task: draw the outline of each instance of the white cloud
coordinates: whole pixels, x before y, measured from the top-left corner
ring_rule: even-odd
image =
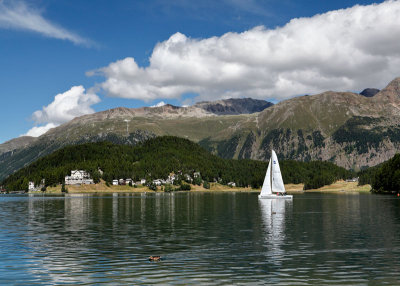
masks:
[[[27,136],[38,137],[43,134],[47,132],[49,130],[55,127],[57,127],[58,126],[52,123],[49,123],[43,126],[36,126],[30,129],[26,134],[20,136]]]
[[[56,95],[53,102],[48,105],[43,107],[42,110],[38,110],[33,113],[32,118],[37,125],[44,124],[46,125],[36,126],[29,130],[26,135],[36,137],[42,135],[50,129],[69,121],[78,116],[94,113],[94,111],[91,106],[101,101],[100,99],[95,93],[86,93],[83,86],[75,86],[63,93]]]
[[[154,105],[150,106],[151,107],[161,107],[167,104],[163,101],[160,101],[160,102]]]
[[[107,79],[100,86],[109,96],[139,99],[147,101],[157,99],[178,98],[185,93],[198,93],[200,99],[214,99],[249,96],[255,98],[275,99],[281,100],[298,94],[315,93],[327,90],[360,90],[366,87],[381,87],[395,77],[400,75],[400,5],[400,1],[387,1],[382,3],[364,6],[357,5],[351,8],[333,11],[308,18],[292,19],[286,26],[270,29],[260,26],[241,33],[227,33],[221,36],[202,39],[191,39],[180,33],[174,34],[167,40],[155,46],[147,67],[139,67],[133,58],[129,57],[112,63],[108,66],[87,74],[100,73]]]
[[[0,1],[0,28],[26,30],[39,33],[47,37],[71,41],[75,44],[89,46],[95,45],[92,41],[85,39],[78,35],[54,24],[47,20],[42,16],[40,11],[27,5],[24,1],[5,1]]]

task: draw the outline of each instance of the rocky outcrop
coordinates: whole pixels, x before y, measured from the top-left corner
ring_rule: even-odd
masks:
[[[380,90],[375,88],[368,88],[364,89],[361,93],[360,91],[360,95],[362,95],[366,97],[372,97],[377,94]]]
[[[249,114],[257,112],[260,112],[273,105],[272,103],[264,100],[260,100],[249,98],[238,98],[232,99],[222,100],[210,102],[208,101],[196,103],[194,106],[205,110],[211,113],[218,115],[230,115]]]

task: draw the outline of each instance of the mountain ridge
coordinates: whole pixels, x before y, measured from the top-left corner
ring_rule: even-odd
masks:
[[[64,146],[87,142],[110,141],[116,143],[133,145],[156,136],[168,135],[186,138],[198,143],[208,150],[224,158],[253,159],[265,161],[269,159],[270,149],[275,149],[282,159],[290,159],[303,161],[318,160],[330,161],[348,169],[360,169],[378,164],[391,158],[400,148],[400,78],[396,78],[373,97],[366,97],[357,93],[329,91],[314,95],[295,97],[270,106],[259,112],[239,114],[217,114],[232,111],[227,102],[227,110],[217,108],[212,112],[195,105],[188,107],[178,107],[170,105],[132,109],[121,107],[79,117],[49,131],[31,143],[10,153],[0,154],[0,179],[40,157]],[[210,104],[202,102],[200,106]],[[241,113],[247,109],[242,107]]]

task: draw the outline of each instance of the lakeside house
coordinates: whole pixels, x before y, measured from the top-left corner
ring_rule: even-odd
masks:
[[[193,181],[192,177],[188,174],[184,174],[184,178],[186,182],[192,183]]]
[[[112,185],[132,185],[132,186],[136,185],[141,182],[136,182],[136,183],[130,178],[126,178],[128,179],[115,179],[112,181]]]
[[[91,179],[90,175],[87,171],[81,170],[72,170],[70,176],[66,176],[65,179],[65,184],[68,185],[75,185],[90,184],[94,184],[93,179]]]
[[[35,190],[35,186],[34,182],[30,181],[28,184],[28,191],[35,191],[36,189]]]
[[[177,179],[175,174],[174,173],[170,173],[166,181],[167,184],[173,184],[176,179]]]
[[[236,187],[236,183],[234,182],[229,182],[227,185],[230,187]]]
[[[45,185],[45,179],[42,179],[40,184],[36,186],[35,185],[33,181],[29,181],[28,186],[28,190],[29,192],[36,191],[40,191]]]

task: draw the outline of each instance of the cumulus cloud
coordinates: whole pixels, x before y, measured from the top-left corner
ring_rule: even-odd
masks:
[[[147,101],[157,99],[180,98],[181,94],[190,93],[198,94],[198,100],[217,99],[233,97],[248,97],[282,100],[295,95],[320,92],[327,90],[360,90],[366,87],[381,87],[400,73],[400,1],[387,1],[382,3],[363,6],[358,5],[347,9],[336,10],[306,18],[293,19],[284,26],[271,29],[262,26],[240,33],[227,33],[221,36],[202,39],[192,39],[180,33],[173,34],[168,40],[158,43],[154,48],[147,67],[139,67],[134,58],[129,57],[112,63],[88,74],[102,74],[106,79],[100,86],[109,96],[139,99]]]
[[[56,95],[53,102],[48,105],[43,107],[42,110],[35,111],[32,116],[35,123],[39,125],[34,127],[28,131],[26,135],[36,137],[45,133],[50,129],[69,121],[76,117],[87,114],[90,114],[96,112],[90,107],[100,101],[100,98],[95,94],[90,92],[86,93],[84,86],[74,86],[68,91]]]
[[[38,137],[43,134],[47,132],[49,130],[55,127],[57,127],[58,126],[52,123],[49,123],[43,126],[36,126],[30,129],[26,134],[22,135],[23,136],[27,136]]]
[[[161,107],[167,104],[163,101],[161,101],[156,104],[149,107]]]
[[[93,42],[54,24],[47,20],[42,16],[40,11],[28,5],[22,1],[10,1],[6,0],[4,1],[0,1],[0,28],[26,30],[42,34],[47,37],[71,41],[75,44],[89,46],[93,46]]]

